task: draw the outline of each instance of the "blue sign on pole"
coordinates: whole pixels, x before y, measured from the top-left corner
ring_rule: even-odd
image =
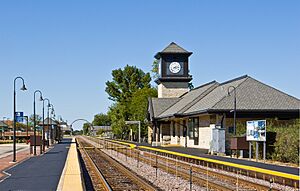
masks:
[[[20,122],[19,123],[23,122],[23,112],[15,112],[15,113],[16,122]]]

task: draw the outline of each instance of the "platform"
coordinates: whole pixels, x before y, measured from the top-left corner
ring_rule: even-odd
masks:
[[[64,139],[61,143],[55,145],[46,153],[40,156],[32,157],[28,159],[5,171],[9,176],[4,179],[0,182],[0,190],[32,190],[30,191],[56,190],[63,170],[69,149],[72,139]]]
[[[58,191],[83,191],[84,189],[80,164],[78,156],[76,142],[74,137],[72,141],[65,164],[64,169],[60,178],[59,184],[57,188]]]
[[[245,159],[240,159],[220,156],[205,154],[205,151],[200,149],[195,148],[175,147],[167,147],[153,146],[149,144],[145,143],[140,143],[125,141],[119,141],[117,142],[122,142],[127,145],[131,147],[138,147],[141,149],[151,149],[164,152],[164,151],[168,152],[172,152],[172,154],[177,154],[179,155],[193,158],[193,156],[199,157],[205,159],[203,160],[218,161],[223,162],[227,164],[231,164],[233,166],[242,165],[245,167],[249,166],[249,169],[253,167],[263,170],[277,172],[286,174],[288,176],[294,177],[299,176],[299,168],[295,167],[283,166],[265,163],[252,161]]]

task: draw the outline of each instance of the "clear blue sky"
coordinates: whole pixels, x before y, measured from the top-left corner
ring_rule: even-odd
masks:
[[[256,1],[252,0],[202,1],[153,0],[149,1],[134,0],[128,1],[82,1],[67,0],[37,1],[28,1],[1,0],[0,8],[0,120],[4,116],[12,117],[13,78],[17,76],[24,76],[28,88],[26,92],[17,91],[18,109],[27,113],[32,113],[33,91],[39,88],[53,103],[57,113],[70,122],[77,118],[93,119],[93,115],[102,112],[106,112],[111,103],[105,91],[105,82],[111,79],[111,70],[122,67],[127,64],[137,66],[147,72],[151,69],[154,54],[164,48],[173,41],[190,51],[194,52],[190,60],[190,68],[195,87],[212,80],[223,81],[246,74],[296,97],[300,97],[299,79],[300,63],[300,1]],[[36,111],[41,112],[39,103]],[[79,128],[82,124],[78,123],[75,127]]]

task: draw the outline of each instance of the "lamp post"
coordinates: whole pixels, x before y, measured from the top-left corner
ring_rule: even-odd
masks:
[[[52,145],[52,140],[53,136],[52,138],[53,131],[52,133],[52,124],[51,122],[49,137],[49,144],[51,142]],[[51,121],[53,116],[55,119],[55,110],[53,104],[50,104],[52,110],[51,111]],[[48,126],[50,122],[49,121],[50,121],[48,117],[48,124]]]
[[[16,115],[15,117],[16,113],[16,81],[17,79],[21,79],[23,84],[21,90],[23,91],[27,90],[25,85],[24,80],[22,77],[16,77],[14,80],[14,103],[13,120],[13,162],[16,162]]]
[[[233,86],[229,86],[228,89],[228,93],[229,97],[231,94],[230,89],[233,88],[234,94],[234,126],[233,129],[234,127],[233,132],[234,130],[233,134],[236,135],[236,87]]]
[[[42,92],[40,90],[36,90],[34,93],[34,100],[33,104],[34,114],[33,118],[34,128],[34,155],[36,155],[36,117],[35,102],[35,97],[36,93],[39,93],[40,95],[40,101],[44,100],[43,99],[42,96]]]
[[[50,100],[48,98],[44,98],[43,101],[43,132],[42,136],[43,144],[43,152],[45,152],[45,128],[44,119],[45,121],[44,116],[44,103],[47,99],[48,105],[47,103],[48,111],[48,118],[49,118],[49,114]],[[49,126],[49,119],[46,120],[48,120],[48,128]]]

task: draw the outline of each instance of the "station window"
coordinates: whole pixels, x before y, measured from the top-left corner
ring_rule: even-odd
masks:
[[[176,130],[175,126],[175,122],[174,121],[172,127],[173,131],[172,134],[173,132],[173,137],[175,137],[175,130]]]
[[[188,134],[190,139],[193,139],[194,137],[198,137],[197,129],[199,125],[199,118],[197,117],[192,117],[194,118],[189,118],[188,123]]]

